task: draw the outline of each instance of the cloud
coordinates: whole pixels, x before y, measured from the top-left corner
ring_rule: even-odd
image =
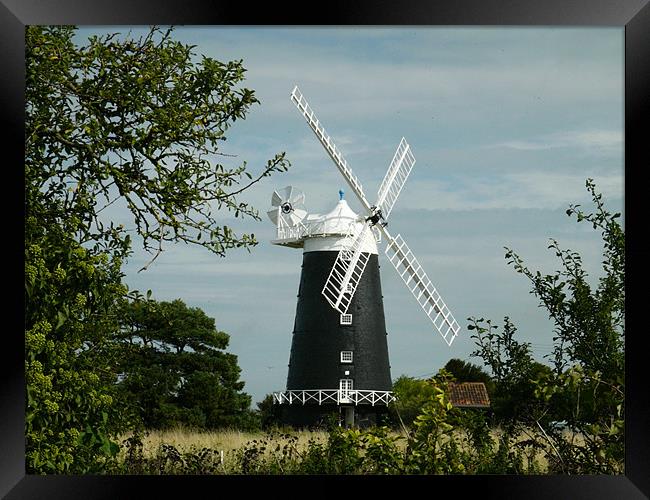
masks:
[[[558,132],[540,137],[535,139],[523,140],[512,140],[489,146],[497,148],[501,147],[525,151],[545,150],[559,148],[575,148],[596,153],[602,153],[623,152],[623,134],[622,130],[584,130],[582,131],[574,131]]]
[[[623,71],[620,57],[610,57],[616,51],[623,51],[622,32],[573,30],[506,30],[366,29],[217,29],[203,29],[198,35],[182,29],[178,34],[200,42],[199,51],[221,59],[243,58],[247,70],[247,85],[255,88],[268,117],[288,117],[295,112],[288,96],[294,84],[300,85],[308,100],[313,99],[320,116],[355,121],[361,117],[394,115],[395,111],[412,114],[424,106],[439,114],[447,110],[446,117],[467,120],[478,114],[491,113],[497,106],[501,113],[526,103],[557,110],[571,103],[599,103],[617,94],[622,104]],[[597,47],[586,51],[585,46]]]

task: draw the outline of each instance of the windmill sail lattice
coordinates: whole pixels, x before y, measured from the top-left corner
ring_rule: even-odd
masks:
[[[380,186],[378,196],[377,206],[381,208],[384,218],[388,218],[396,200],[409,175],[412,168],[415,163],[415,159],[406,140],[402,138],[389,168]]]
[[[370,210],[371,206],[365,197],[361,184],[347,164],[347,162],[335,145],[316,116],[297,86],[293,90],[291,96],[292,99],[321,143],[325,148],[331,158],[353,191],[358,197],[365,209]]]
[[[361,184],[329,136],[302,94],[296,85],[290,96],[314,133],[324,147],[368,214],[361,230],[351,229],[344,239],[343,247],[339,252],[321,293],[331,306],[343,314],[347,312],[356,288],[360,281],[368,259],[368,253],[362,252],[363,242],[370,229],[378,228],[385,237],[387,244],[385,252],[389,260],[419,304],[447,344],[451,344],[461,328],[417,260],[400,235],[394,239],[385,228],[387,219],[415,163],[415,159],[406,140],[402,138],[380,187],[376,205],[371,205],[366,199]]]
[[[448,345],[450,346],[460,327],[455,319],[419,263],[400,235],[394,238],[390,241],[385,250],[385,254],[417,301],[438,330]]]
[[[351,228],[344,241],[344,247],[338,254],[329,276],[323,288],[322,294],[334,309],[338,310],[342,314],[346,314],[369,258],[369,254],[362,252],[363,243],[369,232],[370,226],[366,224],[356,235]]]

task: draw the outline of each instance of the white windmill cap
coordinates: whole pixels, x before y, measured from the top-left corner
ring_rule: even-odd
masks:
[[[359,215],[353,211],[345,200],[339,200],[334,209],[323,216],[324,228],[324,234],[347,234],[350,229],[350,223],[359,220]]]
[[[359,215],[350,208],[347,202],[343,197],[343,191],[339,191],[340,198],[336,206],[328,213],[322,216],[323,224],[323,234],[348,234],[350,228],[350,224],[359,220]]]
[[[343,192],[339,190],[340,198],[336,206],[329,212],[321,216],[315,226],[316,230],[305,240],[305,252],[314,251],[337,251],[343,248],[344,237],[350,233],[351,229],[356,232],[361,230],[365,222],[363,217],[361,217],[350,208],[347,202],[343,197]],[[375,240],[370,231],[364,243],[362,251],[374,254],[378,253]],[[352,229],[350,224],[357,224],[356,230]]]

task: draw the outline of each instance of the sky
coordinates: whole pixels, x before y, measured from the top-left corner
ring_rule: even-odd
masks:
[[[600,233],[564,213],[571,203],[593,209],[584,181],[593,177],[609,211],[623,213],[624,187],[623,103],[624,99],[624,28],[618,27],[591,28],[402,27],[388,28],[175,27],[174,39],[196,46],[193,53],[225,61],[242,59],[247,72],[244,86],[253,89],[261,102],[230,130],[222,151],[234,155],[232,167],[246,160],[251,172],[259,172],[276,153],[285,152],[292,165],[287,172],[267,177],[245,192],[243,199],[259,209],[262,221],[234,219],[223,213],[223,221],[237,232],[253,232],[261,243],[250,251],[232,249],[225,258],[184,244],[170,245],[145,272],[137,271],[153,257],[138,248],[124,266],[125,281],[131,289],[152,290],[155,300],[183,299],[189,306],[202,308],[230,338],[229,352],[237,355],[245,391],[253,397],[253,407],[269,393],[285,389],[302,256],[300,250],[272,245],[276,228],[266,216],[273,191],[291,185],[306,193],[305,208],[312,213],[326,213],[337,204],[339,188],[345,190],[348,204],[359,213],[361,206],[289,97],[297,84],[365,189],[371,204],[402,136],[407,140],[417,161],[389,217],[389,232],[405,239],[462,328],[451,347],[444,342],[385,257],[380,246],[381,275],[392,378],[432,376],[453,357],[481,365],[467,326],[469,317],[487,317],[500,326],[507,315],[517,328],[519,341],[531,343],[534,357],[541,362],[552,349],[553,324],[531,291],[530,283],[506,263],[504,246],[513,249],[531,269],[550,274],[561,268],[557,257],[548,247],[551,238],[581,254],[593,286],[601,275],[602,245]],[[111,26],[80,29],[79,36],[132,30],[135,36],[147,30]],[[125,215],[116,209],[115,220]]]

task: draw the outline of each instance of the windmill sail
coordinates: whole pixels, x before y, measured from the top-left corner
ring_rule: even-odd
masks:
[[[448,345],[452,343],[461,328],[417,260],[400,235],[392,239],[381,220],[389,216],[400,193],[415,163],[415,159],[406,140],[402,138],[386,174],[379,188],[377,202],[373,207],[366,199],[361,185],[321,124],[297,86],[291,92],[291,97],[314,133],[324,147],[347,182],[367,211],[366,223],[357,235],[353,230],[344,240],[344,248],[339,253],[323,288],[322,293],[331,306],[343,314],[346,313],[363,272],[370,257],[370,253],[361,253],[363,241],[371,228],[377,229],[385,235],[387,243],[385,251],[386,255],[408,288]]]
[[[394,238],[387,237],[387,246],[385,250],[385,254],[417,301],[448,345],[452,343],[461,328],[417,260],[400,235]]]
[[[322,291],[323,295],[333,308],[337,310],[342,314],[346,314],[349,306],[370,256],[370,254],[362,251],[364,241],[368,234],[370,226],[366,223],[356,235],[352,230],[344,240],[344,248],[340,250],[327,280]]]
[[[371,206],[365,197],[361,184],[353,173],[346,161],[316,117],[314,112],[309,105],[297,86],[292,91],[291,97],[294,102],[303,115],[310,127],[326,150],[353,191],[357,196],[366,210],[370,210]]]
[[[415,159],[406,140],[402,138],[387,172],[380,186],[378,196],[377,206],[381,208],[384,219],[388,217],[400,192],[409,175],[412,168],[415,163]]]

